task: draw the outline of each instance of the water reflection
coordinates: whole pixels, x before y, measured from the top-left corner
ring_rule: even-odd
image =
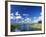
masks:
[[[30,24],[19,24],[20,27],[18,28],[16,28],[10,31],[15,32],[26,31],[32,31],[33,30]]]

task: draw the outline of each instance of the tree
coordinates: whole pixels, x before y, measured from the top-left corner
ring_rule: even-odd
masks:
[[[38,21],[38,23],[42,23],[42,21]]]

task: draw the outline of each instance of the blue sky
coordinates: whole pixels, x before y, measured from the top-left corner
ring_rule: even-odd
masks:
[[[14,12],[19,11],[19,12],[22,16],[23,13],[27,13],[28,14],[32,17],[37,16],[39,16],[41,11],[41,7],[39,6],[28,6],[16,5],[11,5],[11,13],[16,13]]]
[[[34,16],[36,18],[37,16],[37,18],[41,16],[41,8],[42,10],[41,6],[28,6],[16,5],[11,5],[11,14],[12,12],[15,17],[15,14],[18,10],[18,12],[24,19],[23,14],[28,14],[25,16],[29,15],[27,16],[30,17],[33,21]]]

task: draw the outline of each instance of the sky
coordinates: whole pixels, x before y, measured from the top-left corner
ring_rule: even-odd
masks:
[[[36,22],[41,19],[41,12],[42,12],[41,8],[42,10],[41,6],[28,6],[16,5],[11,5],[11,14],[12,16],[11,17],[12,19],[17,18],[15,19],[23,18],[27,19],[28,20],[32,20],[33,22],[36,21]],[[16,15],[18,16],[15,16]],[[26,18],[25,17],[26,15]]]

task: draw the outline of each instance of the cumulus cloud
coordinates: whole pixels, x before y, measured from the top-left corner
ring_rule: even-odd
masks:
[[[34,18],[33,22],[36,23],[37,23],[37,22],[42,20],[42,17],[40,16],[38,17],[34,17]]]
[[[26,18],[24,21],[27,23],[31,23],[31,18]]]
[[[13,19],[13,16],[11,16],[10,19]]]
[[[9,18],[15,20],[15,16],[12,16]]]
[[[27,14],[23,14],[23,16],[30,16]]]
[[[15,14],[15,16],[12,12],[10,15],[11,17],[9,18],[15,20],[16,18],[16,20],[20,19],[22,20],[18,22],[27,23],[33,23],[31,22],[36,23],[37,23],[37,22],[42,20],[42,16],[41,18],[42,13],[40,13],[40,16],[36,17],[37,16],[33,17],[33,21],[32,22],[31,18],[28,17],[24,19],[25,18],[22,18],[21,14],[18,13],[18,10]],[[23,14],[23,16],[28,16],[28,14]]]
[[[15,17],[13,13],[10,14],[10,19],[15,19]]]
[[[20,15],[18,12],[18,11],[14,14],[16,15]]]
[[[19,16],[14,17],[17,19],[21,19],[23,17]]]
[[[20,14],[18,14],[18,10],[15,14],[15,16],[12,12],[10,15],[11,16],[10,19],[21,19],[22,18]]]
[[[13,13],[9,14],[12,16],[13,16]]]
[[[37,22],[42,20],[42,13],[41,11],[40,16],[36,17],[37,16],[33,17],[33,21],[31,22],[36,23],[37,23]]]

